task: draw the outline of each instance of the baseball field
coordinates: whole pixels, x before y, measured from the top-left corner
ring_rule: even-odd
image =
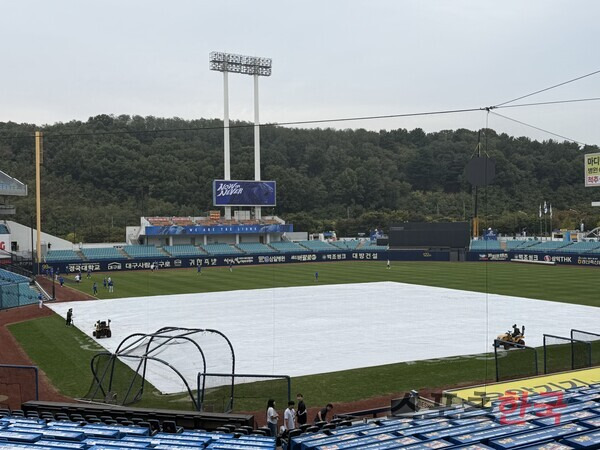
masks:
[[[487,330],[489,334],[501,334],[515,322],[527,324],[540,316],[551,314],[558,325],[569,320],[569,305],[561,307],[559,303],[587,306],[587,316],[600,318],[600,302],[595,291],[597,269],[565,266],[528,266],[506,263],[394,263],[388,271],[384,262],[345,262],[236,267],[231,271],[226,267],[204,268],[201,274],[192,269],[165,270],[136,272],[96,273],[78,285],[68,278],[67,284],[91,295],[93,282],[98,283],[98,299],[114,299],[116,306],[121,298],[154,296],[168,308],[167,296],[276,288],[279,296],[285,299],[285,288],[308,286],[325,286],[345,284],[391,282],[548,301],[539,303],[539,311],[520,313],[517,307],[512,314],[525,314],[529,317],[511,317],[511,311],[505,311],[507,324],[501,329]],[[393,396],[411,389],[432,391],[495,380],[495,365],[490,342],[479,342],[477,352],[467,351],[469,334],[461,325],[444,319],[451,316],[452,305],[440,302],[439,310],[429,303],[421,311],[413,309],[410,317],[403,316],[401,305],[393,310],[394,316],[403,326],[388,335],[398,347],[407,346],[415,356],[413,360],[292,377],[292,391],[302,391],[311,404],[342,403]],[[10,330],[31,358],[46,374],[54,386],[67,396],[78,397],[85,395],[91,384],[90,358],[101,349],[102,341],[97,342],[90,337],[91,329],[65,328],[63,319],[56,315],[12,325]],[[185,394],[160,394],[158,389],[152,388],[139,405],[183,409],[189,407]],[[445,334],[457,350],[452,356],[425,359],[434,343],[422,339],[429,327]],[[296,329],[302,326],[306,318],[295,316],[273,318],[273,333],[284,340],[287,328]],[[315,350],[305,351],[302,341],[293,341],[284,346],[302,367],[315,358]],[[494,322],[489,303],[495,298],[482,295],[480,307],[471,313],[483,326]],[[263,406],[264,399],[270,397],[266,383],[263,392],[257,384],[253,387],[255,399],[239,404],[239,408],[252,410]],[[353,335],[361,342],[386,338],[386,330],[365,332],[358,326]],[[335,335],[323,331],[322,335],[308,334],[306,340],[322,340],[322,352],[326,354]],[[105,275],[114,279],[114,292],[110,293],[102,286]],[[353,358],[351,341],[345,358]],[[145,312],[140,309],[139,320],[145,322]],[[273,309],[266,308],[265,315],[273,314]],[[320,302],[317,295],[310,301]],[[434,302],[437,291],[431,291]],[[553,329],[543,329],[547,333],[553,333]],[[424,357],[418,357],[420,347]]]

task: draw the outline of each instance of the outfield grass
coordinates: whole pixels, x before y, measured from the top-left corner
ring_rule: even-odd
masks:
[[[200,276],[195,269],[119,272],[107,274],[96,273],[75,287],[90,293],[94,280],[99,284],[99,298],[110,298],[298,286],[315,284],[314,273],[319,272],[319,284],[335,284],[386,281],[392,281],[525,297],[595,306],[600,304],[595,288],[598,269],[569,266],[532,266],[503,263],[448,263],[426,262],[393,263],[389,271],[384,261],[359,262],[319,263],[234,267],[231,273],[228,268],[204,268]],[[311,405],[321,405],[330,402],[346,402],[422,388],[432,389],[449,386],[481,383],[495,380],[495,366],[492,354],[476,357],[459,357],[382,366],[294,378],[292,384],[293,391],[302,391]],[[91,383],[90,359],[94,352],[93,342],[76,328],[66,328],[60,318],[54,316],[10,326],[11,331],[30,356],[46,373],[54,385],[64,394],[75,397],[84,395]],[[157,396],[150,388],[140,406],[182,409],[190,406],[183,395]],[[237,409],[253,410],[262,408],[270,392],[267,384],[254,384],[253,393],[237,403]],[[110,275],[115,283],[115,293],[109,293],[102,286],[102,277]],[[298,353],[298,364],[311,355],[302,355],[301,349]],[[517,361],[526,356],[515,354],[513,358]]]
[[[204,268],[200,276],[195,269],[174,269],[170,270],[99,273],[92,274],[91,280],[84,278],[81,284],[69,283],[69,285],[91,294],[93,281],[97,282],[99,287],[98,298],[112,298],[253,289],[310,285],[315,283],[314,274],[319,271],[319,284],[334,284],[391,281],[524,297],[594,306],[600,306],[600,298],[597,294],[596,284],[599,272],[597,268],[570,266],[546,266],[500,263],[397,262],[393,262],[390,270],[386,270],[384,261],[362,261],[364,262],[311,263],[259,266],[246,266],[234,267],[231,273],[227,267]],[[103,276],[111,276],[115,282],[114,292],[110,293],[102,287]]]

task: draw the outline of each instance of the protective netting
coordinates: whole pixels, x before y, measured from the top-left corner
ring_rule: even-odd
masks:
[[[591,343],[559,336],[548,335],[544,334],[544,374],[580,369],[591,366]]]
[[[495,341],[499,344],[495,350],[496,376],[497,381],[509,380],[513,379],[524,378],[538,375],[538,353],[536,349],[531,347],[524,347],[509,346],[506,350],[500,341]]]
[[[195,390],[197,386],[197,374],[208,370],[233,373],[235,369],[235,359],[233,349],[227,337],[216,330],[186,329],[173,327],[165,327],[152,334],[133,334],[124,339],[113,354],[108,353],[96,355],[92,361],[93,382],[85,398],[97,401],[124,405],[133,403],[141,399],[143,392],[150,390],[165,393],[177,393],[186,392],[197,409]],[[150,377],[153,381],[153,386],[147,381]]]
[[[571,332],[571,338],[576,340],[588,342],[590,343],[591,351],[591,365],[596,366],[600,365],[600,334],[581,330],[577,330],[573,329]]]
[[[274,399],[278,408],[285,409],[291,396],[291,385],[290,378],[286,376],[270,375],[235,374],[217,374],[211,373],[205,374],[199,373],[198,380],[199,402],[202,406],[202,410],[214,412],[231,412],[256,411],[266,407],[267,399]]]
[[[37,297],[34,291],[29,287],[28,283],[5,283],[0,285],[0,310],[37,303],[38,301]]]

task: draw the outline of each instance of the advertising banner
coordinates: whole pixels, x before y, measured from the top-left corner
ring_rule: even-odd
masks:
[[[272,254],[242,255],[216,255],[212,256],[151,259],[89,261],[76,263],[59,263],[47,264],[42,268],[45,270],[52,266],[54,270],[58,269],[60,273],[72,274],[80,271],[84,273],[88,271],[117,271],[150,270],[153,265],[159,269],[172,268],[194,268],[199,266],[207,267],[276,264],[295,263],[328,262],[355,261],[380,261],[384,264],[388,259],[392,261],[449,261],[449,252],[439,251],[434,252],[414,251],[401,251],[397,252],[379,251],[341,251],[315,253],[315,252]]]
[[[594,153],[592,154],[586,154],[585,157],[584,169],[585,171],[585,187],[595,187],[600,186],[600,153]]]
[[[231,180],[213,180],[213,202],[214,206],[276,206],[276,181],[253,181]]]
[[[189,226],[180,226],[176,225],[166,226],[145,226],[145,236],[170,235],[210,235],[233,234],[252,234],[275,233],[282,233],[293,232],[293,224],[270,224],[268,225],[231,225],[199,226],[195,225]]]
[[[1,253],[10,251],[10,235],[8,234],[0,234],[0,257],[2,257]]]

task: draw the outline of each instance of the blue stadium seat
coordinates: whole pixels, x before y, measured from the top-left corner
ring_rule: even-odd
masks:
[[[260,243],[241,243],[236,246],[245,253],[250,254],[267,254],[278,253],[278,251],[272,248],[267,245]]]
[[[50,263],[57,262],[77,262],[82,261],[81,257],[73,250],[49,250],[45,257],[46,262]]]
[[[202,246],[205,251],[212,255],[239,255],[243,253],[240,250],[228,244],[222,243],[216,243],[212,244],[207,244]]]
[[[83,248],[81,251],[84,256],[91,261],[99,260],[116,259],[123,259],[124,255],[118,251],[118,249],[111,247],[107,247],[103,248]]]
[[[193,245],[190,244],[186,245],[180,245],[164,246],[163,249],[168,253],[173,256],[178,257],[184,257],[203,256],[207,254],[207,252]]]
[[[154,245],[130,245],[123,247],[123,251],[133,258],[164,258],[169,255],[167,255]]]
[[[282,253],[300,253],[304,252],[305,253],[309,251],[304,247],[293,242],[287,241],[280,241],[278,242],[271,242],[269,245],[279,252]]]

